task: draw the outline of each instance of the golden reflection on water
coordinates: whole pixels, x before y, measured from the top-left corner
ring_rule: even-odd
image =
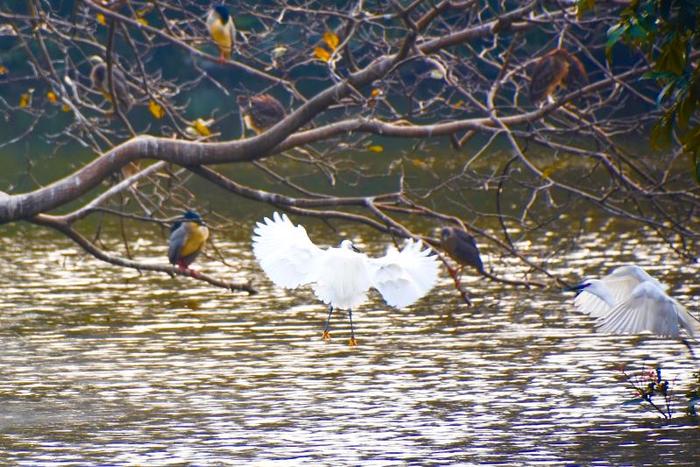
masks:
[[[40,238],[35,230],[32,236],[1,238],[4,300],[0,306],[0,337],[3,353],[0,363],[0,462],[7,464],[66,463],[163,465],[175,463],[204,465],[277,462],[282,465],[414,464],[497,463],[508,465],[547,463],[690,465],[700,463],[697,422],[681,416],[670,422],[660,422],[655,415],[620,404],[633,395],[618,379],[620,363],[636,368],[660,362],[675,388],[686,388],[693,363],[682,344],[649,337],[619,337],[594,334],[591,320],[573,310],[571,296],[559,292],[518,289],[467,276],[475,306],[464,307],[445,276],[436,292],[406,311],[387,310],[378,297],[355,313],[359,348],[347,347],[348,323],[340,313],[335,317],[330,344],[320,340],[325,309],[308,290],[288,292],[271,287],[252,260],[249,242],[216,242],[234,260],[232,269],[202,258],[197,267],[216,276],[241,279],[256,275],[260,295],[233,294],[194,281],[115,268],[85,257],[64,239]],[[698,302],[698,266],[683,266],[655,238],[634,239],[631,233],[603,251],[601,236],[584,236],[572,253],[550,262],[550,267],[570,278],[600,274],[621,263],[636,262],[670,285],[675,297],[692,309]],[[164,260],[165,246],[154,240],[141,241],[139,257]],[[515,262],[490,258],[486,263],[502,274],[523,269]],[[531,246],[533,255],[546,255],[547,244]]]

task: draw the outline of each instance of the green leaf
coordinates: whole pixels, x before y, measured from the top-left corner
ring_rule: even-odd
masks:
[[[605,54],[606,58],[610,63],[612,60],[612,49],[614,45],[618,43],[624,34],[627,28],[627,25],[621,24],[617,24],[608,29],[607,34],[608,39],[607,40],[605,48]]]
[[[659,71],[668,71],[680,75],[684,73],[686,62],[686,41],[678,34],[674,34],[672,39],[663,46],[661,53],[657,60],[655,68]]]

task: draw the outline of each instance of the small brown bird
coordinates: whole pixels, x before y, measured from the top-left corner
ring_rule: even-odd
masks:
[[[286,114],[285,108],[279,101],[269,94],[260,94],[252,97],[244,96],[238,96],[237,101],[246,126],[257,134],[260,134],[273,126],[280,121],[285,118]]]
[[[558,87],[563,86],[569,88],[578,85],[583,85],[588,81],[587,74],[582,62],[563,48],[557,48],[540,57],[534,64],[531,70],[530,95],[531,102],[536,103],[546,97],[551,97]]]
[[[474,238],[462,229],[451,227],[443,227],[441,231],[441,246],[449,255],[463,267],[467,265],[474,267],[478,272],[483,273],[484,271],[479,251]]]
[[[94,55],[88,58],[93,65],[90,74],[91,83],[93,88],[101,93],[105,99],[113,103],[109,85],[109,79],[107,73],[108,69],[107,65],[100,56]],[[115,96],[117,100],[119,108],[124,112],[128,112],[131,108],[133,104],[133,100],[128,88],[127,80],[121,70],[113,63],[112,70],[112,82]]]

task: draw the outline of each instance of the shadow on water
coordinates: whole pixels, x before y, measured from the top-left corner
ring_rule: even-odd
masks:
[[[325,310],[306,289],[287,293],[259,278],[260,295],[233,294],[184,279],[117,269],[86,258],[64,239],[42,238],[33,230],[0,239],[3,301],[0,305],[0,337],[3,353],[0,363],[0,462],[10,464],[83,463],[156,465],[177,463],[208,464],[278,461],[281,465],[404,464],[438,465],[451,463],[692,465],[700,463],[697,420],[679,415],[670,422],[660,421],[654,414],[620,404],[632,395],[618,377],[621,363],[637,369],[660,362],[675,388],[686,388],[693,364],[682,344],[649,337],[617,337],[594,334],[591,319],[574,312],[571,297],[556,291],[522,291],[468,276],[475,307],[461,305],[445,274],[436,292],[406,311],[388,310],[377,297],[355,313],[360,347],[347,347],[348,323],[340,313],[335,319],[330,344],[320,340]],[[667,250],[621,235],[618,244],[601,251],[601,238],[583,237],[578,251],[550,267],[571,276],[601,273],[600,259],[605,253],[608,267],[630,260],[644,265],[670,285],[675,297],[687,305],[697,304],[697,267],[679,266]],[[203,259],[199,267],[217,276],[260,276],[247,241],[233,242],[217,239],[219,249],[238,259],[233,270]],[[164,258],[165,246],[156,239],[144,239],[137,253],[141,258]]]

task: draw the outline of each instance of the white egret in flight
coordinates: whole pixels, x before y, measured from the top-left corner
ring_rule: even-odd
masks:
[[[324,339],[330,339],[329,328],[330,318],[334,309],[347,309],[352,333],[349,345],[357,345],[352,319],[352,311],[365,301],[370,287],[376,288],[391,307],[402,308],[409,306],[425,295],[436,283],[438,271],[438,261],[429,248],[423,249],[422,242],[407,240],[401,252],[389,245],[386,255],[378,258],[371,258],[357,250],[349,240],[343,240],[338,247],[319,248],[309,238],[303,226],[293,224],[286,215],[275,212],[272,217],[257,223],[253,238],[253,251],[263,270],[276,285],[287,288],[294,288],[310,283],[316,296],[330,307],[323,335]]]
[[[579,310],[597,319],[596,326],[600,331],[616,334],[637,334],[645,331],[660,336],[682,339],[685,345],[690,349],[688,342],[682,336],[683,331],[690,337],[700,336],[700,322],[693,316],[678,302],[666,293],[667,287],[636,265],[627,265],[615,269],[608,275],[600,279],[588,279],[570,289],[578,292],[574,303]]]

